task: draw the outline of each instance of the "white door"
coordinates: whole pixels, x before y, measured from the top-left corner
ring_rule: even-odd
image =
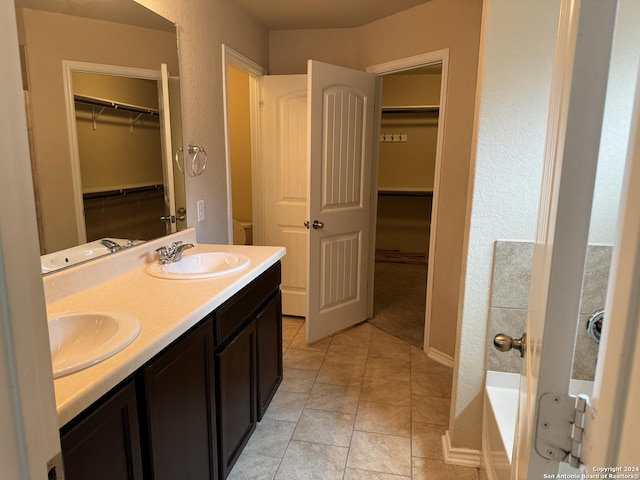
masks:
[[[527,322],[526,353],[521,378],[519,416],[517,425],[512,478],[523,479],[545,478],[558,472],[559,462],[567,455],[562,446],[567,437],[546,442],[537,434],[556,422],[546,413],[538,414],[541,405],[552,403],[570,405],[572,401],[564,396],[569,390],[586,251],[609,65],[610,49],[615,17],[615,2],[583,1],[563,1],[552,87],[552,96],[538,225],[536,237]]]
[[[160,115],[160,129],[163,170],[164,195],[165,213],[164,217],[166,225],[166,234],[177,232],[176,223],[176,213],[173,162],[173,153],[171,137],[171,124],[169,96],[169,72],[166,64],[161,64],[160,77],[158,84],[158,100]]]
[[[307,210],[307,75],[284,75],[280,76],[263,76],[261,84],[261,120],[262,194],[264,198],[264,244],[286,246],[287,254],[282,260],[282,309],[284,315],[305,316],[307,307],[307,231],[304,226]]]
[[[370,237],[371,186],[375,84],[375,78],[370,74],[309,60],[308,65],[309,192],[308,211],[309,244],[308,277],[307,283],[308,305],[306,320],[306,341],[311,343],[366,319],[368,268]]]

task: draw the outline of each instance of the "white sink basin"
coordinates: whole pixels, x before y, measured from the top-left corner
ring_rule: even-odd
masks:
[[[201,279],[225,275],[237,272],[248,267],[250,263],[250,259],[245,255],[237,253],[223,252],[208,252],[204,253],[184,255],[178,262],[162,265],[155,263],[151,265],[147,268],[147,272],[154,277],[169,279]]]
[[[53,364],[54,378],[58,378],[78,371],[96,364],[114,355],[130,344],[138,335],[140,331],[140,323],[136,317],[125,312],[115,311],[103,311],[75,312],[62,314],[48,320],[50,348]]]

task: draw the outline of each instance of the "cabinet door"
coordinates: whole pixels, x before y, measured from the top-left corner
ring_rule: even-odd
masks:
[[[213,373],[213,334],[212,323],[209,319],[159,355],[156,360],[144,369],[144,384],[146,401],[149,463],[152,478],[169,480],[208,479],[217,478],[216,451],[215,405]]]
[[[63,429],[61,441],[65,475],[66,480],[85,480],[142,479],[143,474],[136,402],[135,384],[131,381],[123,388],[112,394],[91,413],[76,424],[67,429]]]
[[[217,385],[220,464],[221,478],[226,478],[253,431],[257,422],[256,397],[256,377],[255,373],[256,359],[256,337],[255,322],[251,321],[224,349],[216,353],[216,365]]]
[[[265,307],[256,316],[257,350],[257,369],[258,421],[261,420],[269,404],[282,380],[283,369],[282,358],[282,310],[281,293],[278,291]]]

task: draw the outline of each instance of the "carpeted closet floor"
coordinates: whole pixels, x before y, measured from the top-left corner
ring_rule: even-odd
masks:
[[[374,303],[374,317],[367,321],[372,325],[419,348],[423,348],[427,268],[425,263],[414,263],[410,259],[409,263],[402,263],[386,261],[376,261],[375,268]]]

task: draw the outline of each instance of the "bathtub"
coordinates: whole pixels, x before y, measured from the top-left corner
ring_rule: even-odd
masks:
[[[520,375],[512,373],[488,371],[486,379],[483,418],[482,451],[484,466],[483,475],[488,480],[510,480],[511,476],[512,453],[514,442],[518,403]],[[593,382],[577,380],[571,380],[570,392],[573,396],[580,393],[591,394]],[[567,464],[561,463],[559,473],[580,473],[579,469],[574,469]]]

